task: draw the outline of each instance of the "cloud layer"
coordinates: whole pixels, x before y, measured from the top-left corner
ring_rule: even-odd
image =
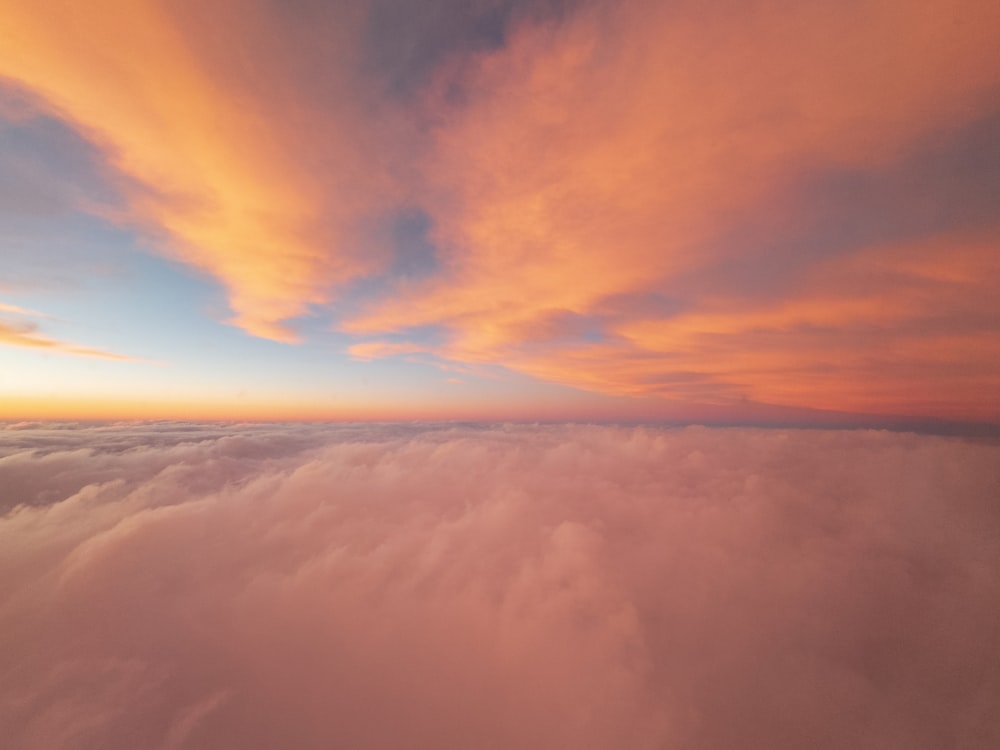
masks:
[[[994,444],[885,432],[560,427],[47,426],[24,424],[0,432],[0,635],[0,721],[13,748],[467,748],[801,748],[992,748],[1000,741],[1000,668],[995,618],[1000,602],[1000,456]]]

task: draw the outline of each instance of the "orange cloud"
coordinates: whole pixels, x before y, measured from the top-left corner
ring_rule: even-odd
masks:
[[[712,404],[759,401],[789,406],[970,417],[995,414],[998,392],[994,255],[998,237],[953,229],[896,237],[872,235],[828,254],[807,247],[824,243],[801,214],[819,208],[794,194],[804,174],[892,171],[932,137],[990,115],[1000,79],[996,5],[988,0],[725,3],[587,3],[558,20],[526,22],[509,30],[506,47],[444,64],[415,114],[365,77],[366,4],[337,4],[320,11],[265,2],[162,0],[24,3],[0,0],[0,73],[37,94],[102,148],[127,181],[128,211],[119,220],[140,224],[176,257],[214,276],[226,286],[236,325],[257,336],[293,341],[292,320],[331,300],[338,286],[388,267],[372,226],[390,208],[415,199],[431,219],[430,238],[438,250],[434,272],[406,279],[343,323],[343,330],[366,338],[348,351],[362,359],[420,352],[463,365],[498,363],[537,377],[610,394],[663,396]],[[755,295],[745,279],[756,262],[772,280]],[[802,235],[797,257],[774,250],[795,233]],[[435,326],[435,344],[404,333]],[[32,331],[16,330],[7,337],[47,340]]]
[[[348,322],[346,329],[361,336],[441,324],[453,334],[435,353],[464,362],[499,362],[536,376],[610,393],[661,393],[716,402],[748,398],[789,405],[983,416],[983,392],[997,393],[997,368],[986,363],[997,331],[976,324],[996,307],[968,310],[960,278],[971,277],[994,249],[952,238],[922,256],[929,278],[923,286],[912,279],[903,258],[874,252],[889,267],[874,285],[849,259],[829,272],[840,281],[823,284],[818,263],[809,293],[774,292],[766,301],[746,300],[705,283],[682,315],[624,313],[602,324],[600,341],[545,335],[553,316],[599,317],[608,300],[670,289],[684,294],[683,280],[758,252],[729,232],[747,222],[779,237],[798,219],[789,216],[788,186],[805,171],[892,168],[925,136],[989,114],[1000,73],[996,50],[996,5],[984,0],[915,4],[898,0],[860,0],[847,3],[705,4],[642,2],[593,7],[560,24],[522,27],[505,49],[469,62],[461,79],[462,105],[432,101],[442,120],[424,168],[426,204],[445,271],[438,277],[407,285]],[[943,337],[954,343],[932,357],[917,354]],[[956,312],[954,317],[925,314],[940,306]],[[948,256],[946,275],[933,269]]]
[[[0,319],[0,345],[23,347],[41,349],[64,354],[128,361],[137,361],[132,357],[103,350],[78,345],[53,339],[38,332],[38,325],[32,322],[24,321],[7,321]],[[12,306],[0,306],[1,310]]]
[[[362,95],[344,74],[358,26],[358,13],[343,9],[321,32],[303,20],[274,33],[281,20],[265,3],[95,0],[84,4],[47,0],[31,3],[1,0],[0,19],[4,40],[0,48],[0,73],[43,96],[66,118],[103,146],[122,173],[143,185],[129,189],[129,214],[121,219],[142,224],[163,239],[172,254],[220,279],[226,285],[236,324],[253,334],[283,341],[296,336],[284,322],[327,300],[333,286],[371,268],[378,259],[356,251],[358,226],[374,208],[374,196],[391,194],[369,135],[380,128],[362,126]],[[314,106],[308,86],[321,86],[332,106]]]
[[[1000,284],[1000,242],[952,236],[916,245],[882,247],[820,265],[787,297],[750,303],[744,300],[727,300],[666,319],[628,319],[612,327],[609,344],[533,347],[509,341],[503,353],[512,366],[535,376],[588,389],[633,396],[654,395],[713,403],[732,403],[747,399],[767,403],[864,413],[909,414],[983,420],[1000,418],[1000,331],[1000,303],[994,291]]]
[[[0,312],[12,313],[16,315],[29,317],[42,318],[48,318],[52,317],[43,313],[18,306],[2,303],[0,303]]]
[[[919,244],[878,248],[819,265],[793,294],[785,298],[678,315],[667,321],[630,321],[617,332],[644,353],[668,353],[675,365],[696,369],[719,381],[740,383],[743,395],[767,402],[874,413],[911,413],[979,419],[1000,417],[1000,371],[1000,337],[996,328],[1000,307],[993,290],[1000,281],[1000,241],[951,236]],[[618,381],[618,387],[634,386],[627,373]],[[667,364],[665,358],[651,359],[661,367]]]

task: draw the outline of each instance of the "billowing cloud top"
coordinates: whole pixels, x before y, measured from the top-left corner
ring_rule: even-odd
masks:
[[[318,315],[350,340],[345,348],[360,358],[424,354],[436,361],[473,366],[498,364],[539,379],[618,396],[664,397],[717,405],[744,403],[993,421],[1000,419],[998,160],[999,10],[992,0],[820,0],[816,2],[582,2],[368,0],[356,3],[158,0],[65,2],[1,0],[0,76],[31,97],[32,107],[66,123],[95,148],[121,201],[76,200],[76,205],[141,234],[157,248],[216,279],[225,289],[234,324],[257,336],[288,342],[303,338],[302,316]],[[33,345],[9,326],[2,343]]]
[[[6,746],[18,750],[162,748],[571,748],[960,748],[987,750],[1000,744],[996,613],[1000,607],[1000,451],[995,444],[882,432],[554,427],[173,425],[101,426],[20,424],[0,432],[0,714]]]

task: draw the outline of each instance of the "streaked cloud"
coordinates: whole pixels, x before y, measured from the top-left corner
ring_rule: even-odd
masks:
[[[7,31],[0,55],[0,73],[41,95],[61,115],[103,147],[116,168],[136,182],[124,214],[113,219],[141,224],[175,256],[217,277],[227,288],[236,324],[257,335],[285,340],[296,334],[282,322],[308,312],[310,305],[325,302],[334,287],[377,264],[377,252],[357,247],[364,224],[384,194],[392,194],[370,134],[379,130],[363,123],[364,97],[343,71],[359,24],[358,14],[341,5],[330,9],[320,25],[261,3],[175,3],[144,0],[124,5],[109,0],[78,7],[59,2],[3,3],[0,17]],[[322,87],[323,104],[315,104],[308,87]]]
[[[0,201],[25,216],[68,206],[102,217],[222,284],[235,325],[255,336],[289,342],[323,338],[329,356],[361,361],[401,356],[444,367],[497,368],[600,394],[731,409],[765,406],[988,421],[1000,419],[1000,369],[997,365],[996,249],[1000,242],[997,9],[986,0],[943,3],[890,0],[704,4],[692,2],[427,1],[375,0],[351,4],[137,0],[124,8],[111,0],[78,5],[0,2],[0,17],[11,41],[0,49],[0,117],[43,136],[5,150],[12,178],[0,182]],[[34,242],[12,252],[22,261],[43,251],[45,268],[81,254],[72,242],[53,252]],[[212,316],[228,317],[213,299]]]
[[[0,303],[0,313],[8,313],[20,316],[47,319],[51,319],[51,317],[43,313],[18,306],[2,303]]]
[[[878,0],[867,2],[760,5],[732,4],[713,12],[696,3],[591,4],[558,23],[522,26],[503,49],[477,57],[441,90],[462,89],[432,104],[442,119],[423,169],[442,273],[433,279],[406,283],[347,323],[348,330],[367,336],[441,324],[452,334],[434,351],[455,361],[498,362],[539,377],[610,393],[654,393],[732,403],[747,399],[793,405],[995,418],[1000,372],[984,363],[996,354],[996,307],[985,291],[996,277],[997,207],[957,217],[940,216],[961,194],[978,203],[992,193],[971,159],[948,153],[947,136],[993,116],[1000,69],[995,53],[995,6],[979,0],[940,5]],[[879,203],[880,215],[825,181],[852,173]],[[916,257],[940,259],[938,270],[914,279],[902,265],[911,248]],[[996,136],[980,143],[980,159],[997,149]],[[921,152],[932,167],[908,166]],[[954,343],[924,356],[943,337]],[[663,299],[659,313],[642,300]],[[966,352],[979,363],[964,371]]]
[[[31,348],[62,354],[128,361],[137,361],[133,357],[97,348],[84,346],[52,338],[43,333],[37,319],[52,319],[48,316],[12,305],[0,304],[0,345]]]

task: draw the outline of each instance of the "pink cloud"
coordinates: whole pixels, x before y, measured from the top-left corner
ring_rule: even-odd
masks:
[[[588,3],[557,23],[522,24],[503,48],[463,60],[426,98],[439,121],[422,165],[422,203],[434,219],[433,238],[440,249],[442,274],[400,287],[346,322],[349,332],[375,337],[426,325],[444,330],[433,353],[455,361],[498,363],[536,377],[614,395],[658,395],[702,402],[738,404],[747,400],[790,406],[996,420],[997,367],[970,382],[962,376],[966,349],[996,350],[996,329],[953,315],[954,294],[978,296],[991,283],[973,272],[996,255],[997,234],[935,236],[935,251],[964,282],[934,277],[919,291],[893,274],[869,279],[865,289],[836,265],[854,266],[853,253],[878,251],[892,222],[884,216],[846,216],[810,227],[809,220],[844,201],[826,194],[801,195],[809,177],[875,176],[899,170],[930,141],[994,114],[998,80],[994,5],[983,0],[913,4],[897,1],[730,3],[714,10],[684,2]],[[889,192],[912,217],[940,210],[969,174],[943,181],[937,174],[928,193],[909,192],[903,179]],[[911,353],[930,311],[942,311],[920,343],[926,350],[937,346],[934,328],[967,342],[963,350],[928,358]],[[621,307],[615,318],[600,315],[608,300],[643,299],[655,293],[680,303],[655,314]],[[813,296],[797,288],[798,274],[812,288],[829,263],[840,282]],[[925,224],[898,239],[918,253],[933,231]],[[940,163],[969,161],[961,156],[935,154]],[[854,224],[880,227],[867,238]]]
[[[13,747],[30,749],[103,747],[630,748],[995,747],[1000,735],[994,708],[1000,694],[994,625],[1000,594],[996,491],[1000,483],[998,448],[990,443],[882,432],[560,427],[215,427],[175,432],[154,426],[0,432],[0,483],[8,511],[0,520],[0,720]]]

